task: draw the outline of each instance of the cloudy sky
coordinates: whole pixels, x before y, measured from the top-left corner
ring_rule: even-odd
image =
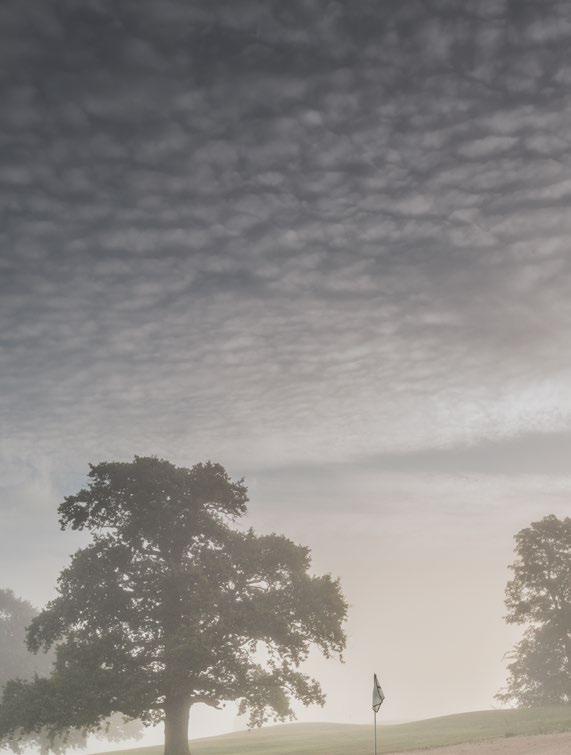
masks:
[[[185,465],[213,457],[250,483],[252,524],[284,532],[314,548],[316,568],[340,574],[352,607],[346,665],[311,662],[330,692],[327,708],[300,713],[303,719],[367,721],[372,667],[387,686],[386,718],[408,718],[490,706],[504,676],[502,656],[516,636],[502,623],[502,599],[514,532],[544,514],[570,512],[571,394],[571,212],[571,7],[563,0],[393,1],[259,0],[4,0],[0,8],[0,315],[1,319],[0,582],[40,605],[51,596],[58,571],[80,541],[58,531],[54,505],[83,482],[88,462],[155,453]],[[193,731],[211,734],[234,726],[233,713],[196,712]]]

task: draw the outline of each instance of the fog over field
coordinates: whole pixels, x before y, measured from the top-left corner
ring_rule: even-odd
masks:
[[[387,697],[380,719],[396,721],[491,707],[506,676],[504,656],[520,633],[504,624],[504,592],[515,532],[547,514],[568,515],[571,510],[571,96],[571,5],[563,0],[436,0],[328,2],[324,0],[160,0],[3,0],[0,9],[0,412],[0,583],[40,607],[53,596],[56,577],[84,536],[59,532],[55,506],[84,483],[88,463],[157,454],[185,467],[207,458],[223,463],[234,477],[245,477],[250,493],[249,526],[283,533],[312,549],[315,570],[340,576],[350,607],[345,665],[314,658],[307,664],[328,693],[326,706],[298,709],[300,721],[370,722],[370,679],[377,670]],[[192,709],[191,736],[205,736],[243,727],[232,704],[224,710]],[[143,742],[160,742],[160,732],[150,731]]]

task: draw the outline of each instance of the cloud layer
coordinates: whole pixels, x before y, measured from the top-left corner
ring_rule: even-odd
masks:
[[[312,459],[317,461],[472,441],[477,438],[567,428],[571,411],[569,341],[569,232],[571,103],[569,99],[571,10],[566,2],[445,2],[219,2],[62,2],[9,0],[1,9],[0,203],[2,207],[2,418],[15,454],[33,447],[91,456],[149,451],[220,456],[251,465]]]

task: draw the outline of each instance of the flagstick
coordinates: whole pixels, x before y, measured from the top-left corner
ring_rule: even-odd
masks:
[[[373,689],[372,708],[374,712],[374,755],[377,755],[377,714],[385,698],[384,694],[376,676],[374,673],[373,684]]]

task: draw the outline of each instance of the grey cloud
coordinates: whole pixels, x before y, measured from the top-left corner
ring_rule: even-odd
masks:
[[[571,436],[570,432],[547,433],[537,433],[530,432],[499,440],[488,440],[470,445],[448,448],[420,450],[415,452],[396,454],[385,454],[363,462],[363,468],[380,472],[424,474],[461,476],[466,475],[493,475],[530,477],[540,475],[553,478],[569,479],[571,472]]]
[[[3,282],[3,422],[15,446],[72,447],[87,455],[147,449],[252,456],[264,461],[387,451],[567,425],[571,411],[568,350],[570,257],[567,253],[569,174],[565,55],[571,13],[565,3],[432,3],[222,2],[36,2],[5,2],[1,22],[2,108],[0,123]]]

